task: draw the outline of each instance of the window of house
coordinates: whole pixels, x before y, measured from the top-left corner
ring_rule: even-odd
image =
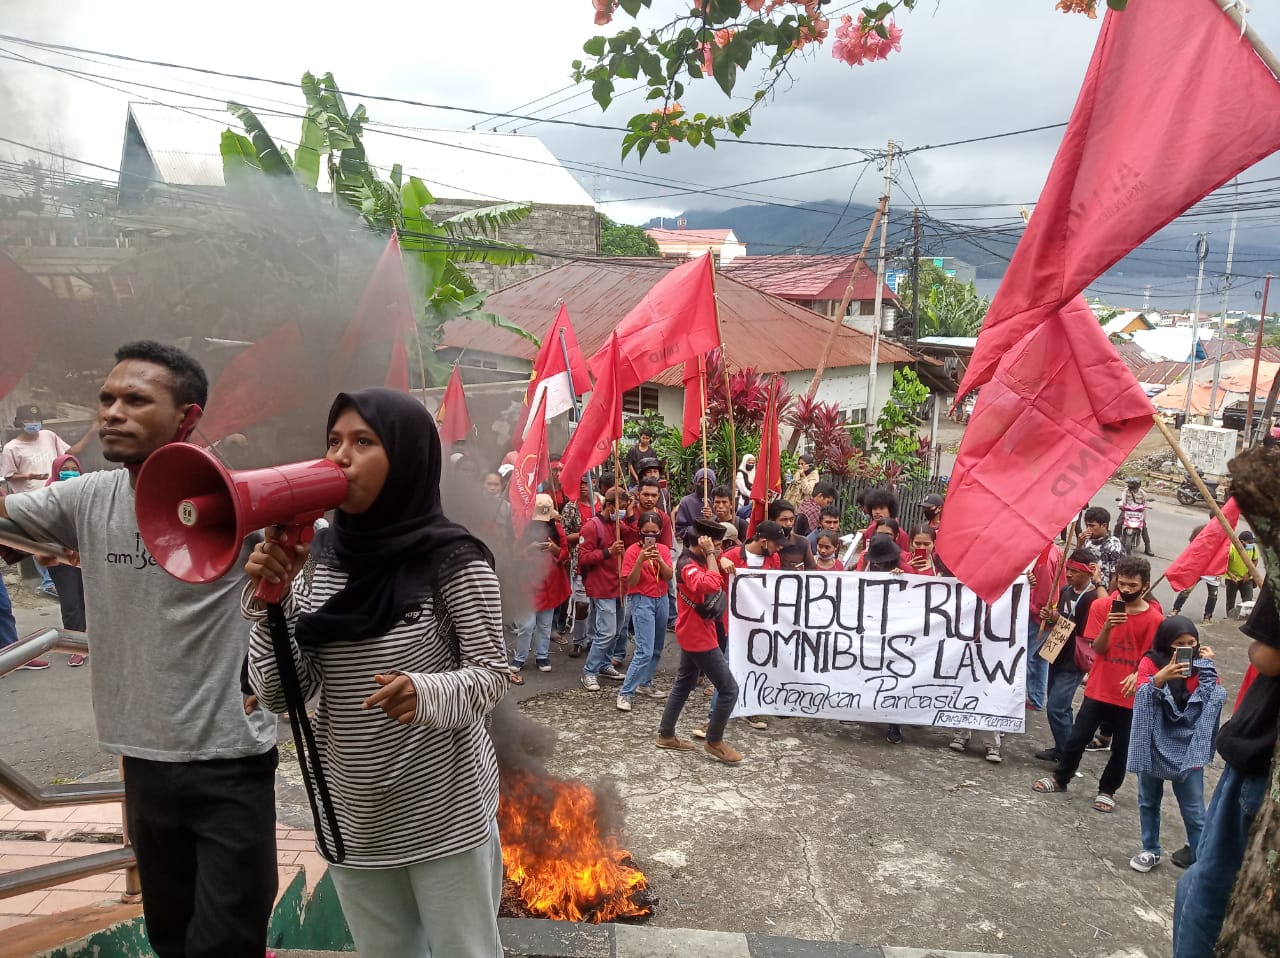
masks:
[[[649,412],[655,412],[659,409],[657,387],[650,385],[642,385],[634,389],[624,392],[622,396],[622,405],[624,413],[639,415]]]
[[[865,407],[852,407],[840,410],[839,421],[844,424],[849,425],[858,425],[866,423],[866,411]]]

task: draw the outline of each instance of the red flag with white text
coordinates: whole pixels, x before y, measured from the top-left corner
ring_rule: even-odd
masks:
[[[459,367],[455,365],[449,378],[436,414],[437,427],[442,445],[447,451],[453,443],[465,438],[472,432],[473,424],[467,407],[464,389]]]
[[[1230,540],[1220,521],[1214,516],[1166,570],[1165,577],[1172,588],[1178,591],[1191,588],[1204,576],[1222,575],[1227,569]],[[1233,497],[1222,507],[1223,514],[1234,529],[1240,517],[1240,508]]]
[[[615,332],[603,347],[607,359],[599,371],[584,413],[561,458],[560,484],[564,490],[578,489],[584,473],[608,459],[614,442],[622,437],[622,416],[621,391],[618,387],[618,371],[619,361],[618,338]]]
[[[1077,104],[1037,207],[982,327],[960,394],[982,387],[954,468],[938,544],[939,554],[954,574],[987,601],[994,601],[1109,477],[1149,430],[1154,409],[1079,294],[1102,272],[1213,189],[1280,146],[1280,86],[1214,0],[1131,0],[1124,12],[1108,11]]]
[[[544,337],[534,363],[519,422],[514,434],[515,446],[527,433],[530,426],[529,413],[537,403],[538,397],[545,394],[544,415],[549,420],[572,409],[575,395],[590,393],[592,387],[585,357],[580,348],[566,308],[562,303],[553,325]],[[568,355],[568,369],[565,360],[566,351]]]
[[[756,458],[757,466],[751,490],[752,510],[748,524],[747,537],[753,536],[759,523],[767,519],[768,504],[782,494],[781,451],[779,428],[779,416],[777,406],[780,382],[775,376],[770,383],[765,416],[761,429],[760,448]]]
[[[516,537],[520,538],[532,517],[539,485],[550,477],[550,469],[547,442],[546,416],[542,408],[546,398],[545,394],[540,394],[530,419],[530,427],[520,447],[509,484],[508,495],[511,508],[513,530]]]
[[[620,359],[617,381],[619,390],[624,392],[652,379],[664,370],[713,350],[719,346],[719,331],[714,290],[714,268],[709,253],[672,269],[647,292],[638,304],[629,311],[615,331]],[[608,359],[606,344],[591,357],[589,364],[592,373],[598,380]]]

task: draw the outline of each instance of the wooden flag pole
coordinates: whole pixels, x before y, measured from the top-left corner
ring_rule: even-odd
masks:
[[[1060,564],[1055,571],[1053,586],[1051,592],[1051,597],[1056,607],[1061,583],[1070,551],[1072,538],[1075,533],[1074,524],[1068,527],[1064,542]],[[1042,621],[1037,639],[1037,643],[1043,642],[1048,630],[1048,624]]]
[[[716,272],[712,263],[711,278],[714,312],[720,349],[720,356],[725,392],[730,440],[730,449],[731,461],[729,465],[731,474],[736,473],[738,463],[736,441],[736,430],[732,395],[728,370],[727,348],[724,343],[724,338],[720,319],[716,286]],[[706,409],[705,386],[705,365],[702,370],[704,385],[703,407],[704,415],[703,435],[705,443],[705,417]],[[731,475],[731,486],[736,486],[736,475]],[[736,492],[733,501],[736,501]]]
[[[1240,28],[1242,37],[1250,43],[1258,57],[1277,79],[1280,79],[1280,61],[1245,20],[1242,13],[1243,5],[1236,0],[1217,0],[1218,4],[1226,15],[1236,26]]]
[[[573,373],[568,350],[565,329],[559,328],[559,340],[569,381],[569,389],[574,415],[575,422],[581,422],[581,409],[579,400],[573,380]],[[589,505],[592,515],[596,511],[594,483],[589,469],[585,474],[588,486],[590,501]],[[573,500],[577,500],[579,490],[573,490]],[[562,487],[561,491],[569,498],[569,492]],[[557,307],[563,302],[559,301]]]
[[[705,362],[703,358],[699,356],[699,379],[701,410],[700,426],[703,468],[703,505],[704,509],[710,508],[710,496],[708,474],[708,447],[707,436],[706,381]]]
[[[615,542],[621,541],[621,508],[619,501],[626,488],[618,483],[621,476],[621,461],[619,448],[620,444],[619,440],[615,440],[613,444],[614,472],[614,484],[613,488],[615,499]],[[625,586],[622,575],[623,563],[623,555],[617,555],[617,562],[619,589],[619,597],[625,604]]]
[[[1159,415],[1154,414],[1153,421],[1177,456],[1186,472],[1199,491],[1244,562],[1257,586],[1261,588],[1264,583],[1264,577],[1250,558],[1231,523],[1227,520],[1215,498],[1208,489],[1199,473],[1191,464],[1177,439]]]

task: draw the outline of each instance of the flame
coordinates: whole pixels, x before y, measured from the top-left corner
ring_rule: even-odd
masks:
[[[506,876],[518,887],[522,900],[532,913],[552,919],[601,923],[625,916],[637,917],[649,914],[649,908],[634,901],[648,884],[643,872],[624,863],[630,852],[619,848],[614,835],[602,835],[595,793],[582,782],[535,777],[524,770],[503,770],[498,818]]]

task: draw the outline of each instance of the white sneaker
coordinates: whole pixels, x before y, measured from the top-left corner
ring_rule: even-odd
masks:
[[[997,745],[988,745],[986,748],[986,760],[992,763],[1002,763],[1001,747]]]
[[[632,701],[630,696],[618,695],[616,699],[616,707],[619,711],[628,712],[632,711]]]
[[[1161,862],[1161,856],[1146,851],[1142,851],[1131,859],[1129,863],[1132,869],[1141,873],[1145,873],[1149,872]]]
[[[970,737],[968,733],[964,732],[956,732],[948,746],[952,750],[958,752],[965,752]]]
[[[580,678],[580,683],[582,688],[590,692],[597,692],[601,689],[598,680],[594,674],[587,673],[583,673]]]
[[[696,729],[691,733],[693,738],[705,740],[709,723],[704,723],[700,728]]]

